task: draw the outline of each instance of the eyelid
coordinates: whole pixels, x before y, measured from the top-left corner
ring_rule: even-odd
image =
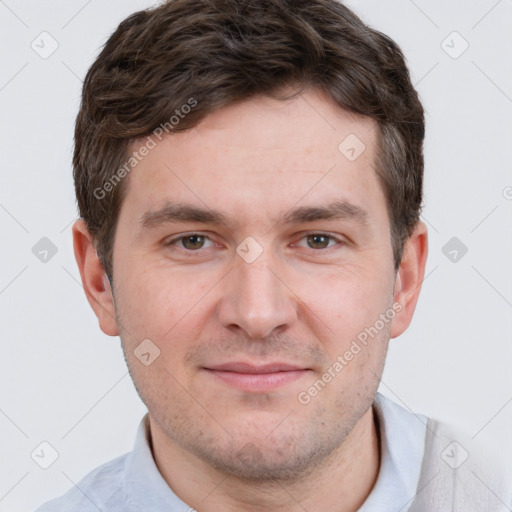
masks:
[[[194,231],[192,232],[179,234],[165,240],[163,244],[165,247],[173,245],[177,245],[180,241],[188,237],[195,236],[202,236],[205,240],[209,240],[212,244],[216,245],[210,237],[203,233]],[[198,249],[194,251],[192,250],[188,250],[183,247],[178,247],[184,251],[192,253],[193,252],[198,252],[205,248]]]
[[[203,232],[193,231],[186,233],[182,233],[168,239],[164,242],[164,246],[178,245],[179,241],[188,237],[195,236],[200,236],[212,243],[210,247],[202,248],[194,250],[190,250],[183,247],[177,247],[186,253],[198,253],[206,249],[219,245],[211,239],[212,238]],[[321,249],[315,249],[304,247],[305,248],[315,252],[329,252],[330,249],[334,249],[338,246],[348,244],[347,240],[342,237],[335,236],[327,232],[311,230],[309,231],[300,233],[299,241],[301,241],[309,236],[315,235],[324,236],[336,242],[335,245]],[[298,246],[295,242],[292,246]]]
[[[299,241],[301,241],[309,236],[315,235],[324,236],[338,243],[334,245],[323,249],[315,249],[307,248],[317,252],[326,252],[336,247],[336,246],[345,245],[349,242],[343,237],[335,236],[329,233],[325,232],[312,230],[307,232],[301,233]]]

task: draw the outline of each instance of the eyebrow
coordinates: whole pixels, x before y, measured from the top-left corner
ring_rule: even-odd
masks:
[[[139,222],[141,223],[144,228],[152,228],[163,224],[181,222],[195,222],[207,224],[226,224],[227,218],[222,214],[213,210],[205,209],[192,205],[180,203],[169,203],[160,209],[155,211],[149,211],[143,214]]]
[[[282,220],[278,220],[279,224],[297,224],[317,221],[320,220],[350,220],[355,221],[360,224],[366,224],[368,219],[368,214],[364,209],[347,201],[341,200],[322,206],[301,207],[292,210],[285,215]]]
[[[169,223],[190,222],[217,225],[223,224],[229,227],[231,223],[225,215],[221,212],[184,203],[167,203],[160,210],[144,212],[139,221],[143,228],[149,229]],[[322,220],[351,220],[363,225],[367,223],[368,214],[364,209],[345,200],[339,200],[323,206],[307,206],[295,208],[281,216],[275,223],[281,225],[307,223]]]

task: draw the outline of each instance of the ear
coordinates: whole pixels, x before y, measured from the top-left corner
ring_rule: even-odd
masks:
[[[103,266],[100,261],[93,243],[93,239],[88,230],[84,221],[80,219],[74,223],[72,228],[74,253],[79,269],[83,286],[87,299],[98,319],[101,330],[106,334],[112,336],[120,335],[115,318],[115,313],[113,296],[108,279]]]
[[[420,221],[417,224],[410,238],[406,241],[400,266],[397,273],[395,283],[393,303],[399,303],[401,306],[392,322],[390,335],[392,339],[403,333],[409,326],[413,316],[421,288],[424,277],[428,248],[428,238],[426,225]]]

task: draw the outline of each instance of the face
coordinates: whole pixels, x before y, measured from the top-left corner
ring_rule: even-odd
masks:
[[[243,477],[262,479],[296,475],[313,467],[340,445],[369,409],[377,389],[392,328],[402,313],[396,303],[396,282],[386,201],[373,166],[377,131],[372,120],[344,112],[319,91],[312,90],[285,102],[260,97],[226,107],[208,116],[195,128],[163,138],[131,172],[118,223],[113,254],[115,315],[116,325],[102,328],[112,334],[118,328],[131,377],[150,414],[151,429],[170,446],[179,446],[212,466]],[[362,146],[354,146],[354,135],[366,146],[363,152],[355,159]],[[352,145],[340,144],[350,135]]]

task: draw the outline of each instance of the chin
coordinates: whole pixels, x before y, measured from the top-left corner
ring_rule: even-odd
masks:
[[[289,483],[300,480],[313,472],[314,468],[326,459],[338,447],[339,439],[322,439],[317,436],[302,435],[299,439],[290,435],[277,438],[263,438],[255,439],[250,437],[233,439],[225,446],[216,445],[213,439],[207,444],[204,439],[198,440],[187,448],[199,458],[222,473],[226,474],[241,480],[256,482],[272,482],[280,481]]]

